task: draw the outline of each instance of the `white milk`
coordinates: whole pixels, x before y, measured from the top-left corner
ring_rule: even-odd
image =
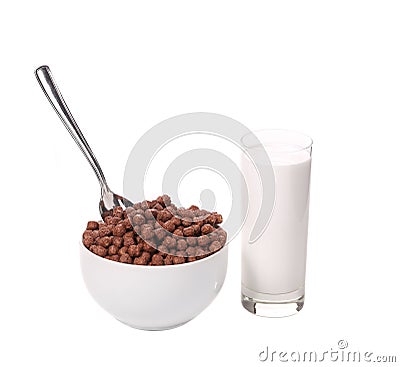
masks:
[[[277,294],[296,292],[301,293],[304,287],[305,276],[309,202],[309,187],[311,163],[310,152],[305,150],[292,153],[272,152],[267,149],[273,167],[275,178],[275,205],[269,225],[261,237],[253,244],[248,243],[249,235],[257,217],[261,198],[261,190],[259,186],[258,177],[251,163],[246,159],[242,159],[242,168],[246,179],[250,202],[248,216],[242,232],[242,292],[251,297],[258,298],[260,293]]]

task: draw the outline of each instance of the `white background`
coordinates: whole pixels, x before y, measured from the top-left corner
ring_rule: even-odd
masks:
[[[35,1],[3,1],[0,6],[1,62],[0,94],[1,148],[1,239],[0,364],[4,366],[103,366],[260,365],[257,354],[267,346],[279,350],[329,350],[344,338],[352,349],[400,356],[398,343],[399,315],[399,188],[400,54],[400,3],[396,1],[172,1]],[[238,243],[231,243],[227,280],[217,299],[196,319],[177,329],[161,332],[148,332],[132,329],[114,320],[91,299],[81,279],[77,241],[87,220],[96,217],[99,194],[96,178],[45,99],[33,75],[34,68],[44,63],[49,64],[74,114],[103,167],[112,188],[121,193],[124,167],[133,144],[148,128],[169,117],[186,112],[205,111],[225,114],[253,128],[287,128],[303,131],[314,138],[309,245],[305,308],[298,315],[284,319],[262,319],[249,314],[240,305],[240,260]]]

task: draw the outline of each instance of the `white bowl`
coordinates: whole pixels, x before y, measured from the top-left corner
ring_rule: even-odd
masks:
[[[175,265],[153,266],[126,264],[105,259],[92,253],[80,241],[80,251],[81,269],[86,286],[89,292],[99,305],[120,321],[134,328],[149,330],[161,330],[177,327],[191,320],[207,307],[214,299],[222,287],[227,269],[228,249],[225,245],[221,250],[203,259],[188,263]]]

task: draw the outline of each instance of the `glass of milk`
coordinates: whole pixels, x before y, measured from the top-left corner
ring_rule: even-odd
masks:
[[[241,297],[243,307],[253,314],[270,317],[281,317],[295,314],[301,310],[304,304],[309,202],[310,173],[311,167],[312,139],[307,136],[297,132],[282,130],[264,130],[255,133],[259,141],[255,143],[254,139],[243,137],[242,141],[247,150],[252,150],[254,159],[253,164],[244,153],[241,159],[242,171],[245,177],[248,194],[247,218],[242,230],[242,252]],[[250,234],[259,212],[261,203],[260,196],[262,191],[255,166],[264,164],[272,165],[275,181],[275,204],[268,224],[262,235],[253,243],[249,242]],[[266,157],[261,154],[257,154],[257,150],[265,149],[271,162],[257,161],[257,156]]]

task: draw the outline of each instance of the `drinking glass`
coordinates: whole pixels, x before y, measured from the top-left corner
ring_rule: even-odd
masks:
[[[248,199],[247,218],[242,230],[242,250],[241,299],[243,307],[253,314],[270,317],[280,317],[292,315],[300,311],[304,304],[309,205],[309,194],[311,165],[312,139],[304,134],[283,130],[265,130],[254,133],[259,140],[256,144],[251,134],[243,137],[242,141],[247,150],[252,150],[256,161],[252,163],[244,153],[241,162],[248,192]],[[253,243],[249,242],[250,233],[259,213],[261,203],[260,196],[262,192],[255,167],[271,163],[275,179],[275,202],[269,222],[261,236]],[[261,154],[256,154],[259,149],[265,149],[271,162],[257,161],[257,156],[266,158]]]

